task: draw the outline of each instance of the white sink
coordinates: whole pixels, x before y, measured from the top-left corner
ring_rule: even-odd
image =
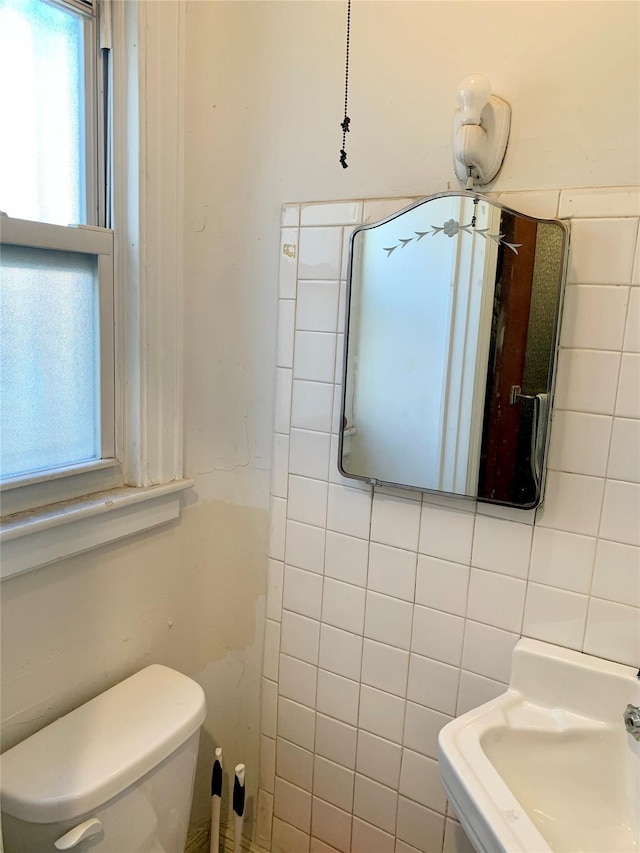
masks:
[[[545,853],[629,853],[640,850],[640,745],[625,729],[623,717],[627,704],[640,705],[640,681],[635,669],[537,641],[522,638],[514,648],[510,686],[505,694],[447,724],[439,736],[440,770],[444,788],[475,848],[482,853]]]

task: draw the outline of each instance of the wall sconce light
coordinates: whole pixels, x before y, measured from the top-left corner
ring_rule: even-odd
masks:
[[[457,177],[468,189],[472,189],[475,183],[486,185],[496,176],[502,164],[506,150],[509,135],[511,111],[509,103],[502,98],[491,94],[491,86],[489,80],[481,74],[473,74],[464,78],[459,85],[457,97],[460,106],[454,115],[454,164]]]

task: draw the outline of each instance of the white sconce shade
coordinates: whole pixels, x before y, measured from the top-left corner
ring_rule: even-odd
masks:
[[[492,94],[489,80],[481,74],[472,74],[464,78],[459,85],[457,95],[459,108],[454,115],[454,164],[457,177],[471,190],[476,182],[482,185],[488,184],[497,174],[502,164],[506,150],[509,135],[511,107],[504,99]]]

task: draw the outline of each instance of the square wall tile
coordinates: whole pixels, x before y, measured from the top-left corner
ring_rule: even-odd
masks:
[[[283,608],[314,619],[320,619],[323,580],[321,575],[285,565],[284,578]]]
[[[447,818],[446,821],[443,853],[475,853],[475,849],[459,822]]]
[[[591,597],[590,601],[584,645],[584,652],[614,661],[637,668],[640,652],[640,611],[636,608]]]
[[[282,562],[277,560],[269,559],[267,567],[267,591],[266,618],[273,619],[279,621],[281,617],[283,586],[284,582],[284,566]]]
[[[301,229],[299,239],[299,250],[298,279],[320,279],[339,280],[340,276],[342,229],[338,227],[312,227]]]
[[[610,479],[622,480],[636,483],[640,482],[640,419],[630,419],[614,418],[607,474]]]
[[[566,287],[560,343],[561,347],[602,350],[620,350],[622,345],[629,292],[629,288],[620,286],[570,285]],[[598,317],[598,322],[594,324],[594,317]]]
[[[636,219],[573,219],[571,227],[571,247],[568,274],[568,282],[584,284],[629,284],[631,277],[637,227]]]
[[[370,546],[369,559],[368,588],[372,590],[409,601],[414,601],[417,556],[415,551],[409,551],[372,542]]]
[[[351,833],[351,815],[324,801],[314,797],[313,804],[313,812],[312,831],[313,835],[330,845],[334,849],[343,853],[349,853]]]
[[[632,545],[640,546],[640,484],[611,480],[606,481],[600,533],[601,538]]]
[[[519,634],[512,633],[487,625],[471,621],[467,621],[465,630],[462,666],[465,670],[502,682],[508,682],[511,669],[512,652],[519,638]]]
[[[510,208],[530,216],[546,219],[556,219],[560,194],[559,190],[546,190],[542,191],[529,191],[498,193],[495,200]]]
[[[614,412],[617,381],[620,359],[620,352],[578,349],[561,349],[559,353],[557,379],[554,404],[557,409],[608,415]]]
[[[358,709],[359,687],[358,683],[321,669],[318,674],[317,711],[324,714],[335,718],[350,725],[355,725],[358,717]]]
[[[362,634],[364,622],[365,602],[365,593],[364,589],[328,578],[325,578],[322,600],[322,622],[356,634]]]
[[[273,795],[263,790],[259,790],[257,797],[256,834],[256,841],[267,849],[271,849],[271,837],[273,817],[274,799]]]
[[[293,372],[293,378],[328,383],[332,383],[334,379],[336,343],[336,335],[332,333],[304,331],[296,331],[295,336],[295,354]]]
[[[507,689],[507,685],[474,673],[462,670],[460,674],[460,684],[457,705],[455,715],[459,716],[503,694]]]
[[[574,217],[574,218],[636,216],[640,215],[640,191],[634,187],[601,187],[597,188],[577,188],[565,189],[561,191],[559,216],[563,218]]]
[[[417,199],[408,197],[406,198],[398,198],[374,200],[365,200],[364,204],[363,219],[363,223],[374,223],[386,218],[399,211],[413,204]]]
[[[315,712],[310,708],[280,696],[278,703],[278,711],[277,732],[278,736],[296,744],[311,752],[314,747]]]
[[[271,489],[272,496],[276,497],[287,498],[288,478],[289,435],[284,434],[274,433],[272,466]]]
[[[536,523],[542,526],[589,536],[597,536],[604,490],[604,479],[560,472],[548,471],[544,501],[536,512]]]
[[[633,285],[640,285],[640,234],[636,240],[635,255],[633,265],[633,269],[631,283]]]
[[[367,686],[362,684],[360,694],[360,702],[358,724],[360,728],[396,743],[401,743],[403,730],[405,701],[401,698]]]
[[[453,510],[425,503],[422,512],[420,529],[419,552],[426,555],[464,564],[470,563],[475,515],[471,512]]]
[[[276,363],[278,367],[292,368],[293,364],[294,336],[295,320],[295,300],[279,300]]]
[[[346,811],[351,812],[353,800],[354,772],[340,765],[320,757],[316,756],[314,764],[314,795]]]
[[[272,497],[270,502],[269,525],[269,557],[280,561],[284,560],[287,501],[282,498]]]
[[[319,714],[317,715],[315,753],[353,770],[356,764],[357,729],[338,720]]]
[[[259,787],[273,794],[274,786],[275,769],[276,741],[264,735],[260,735]]]
[[[367,582],[368,544],[366,540],[330,531],[326,533],[325,574],[330,577],[360,586],[365,586]]]
[[[640,291],[632,286],[630,293],[630,300],[627,315],[623,347],[624,352],[632,352],[636,353],[640,352]]]
[[[337,327],[339,288],[339,281],[301,281],[298,286],[295,322],[295,329],[322,332],[335,332]]]
[[[291,409],[291,426],[320,431],[329,433],[331,429],[331,423],[333,396],[333,385],[329,384],[296,379],[293,383],[293,393]]]
[[[362,637],[356,634],[346,632],[328,625],[322,625],[320,643],[320,651],[319,664],[321,668],[359,682],[362,658]]]
[[[413,629],[411,643],[411,649],[418,654],[446,663],[459,666],[461,658],[464,628],[464,618],[417,605],[414,609]]]
[[[305,833],[286,822],[274,816],[271,849],[273,853],[308,853],[310,840],[308,833]]]
[[[475,524],[471,565],[515,577],[527,578],[531,545],[532,529],[530,525],[521,524],[481,515],[477,515]]]
[[[324,528],[314,526],[295,521],[289,520],[286,526],[286,534],[285,557],[287,564],[321,574],[323,572],[325,532]]]
[[[367,592],[364,636],[368,638],[404,649],[408,650],[411,642],[411,626],[413,614],[413,608],[411,603],[372,592]]]
[[[277,687],[276,683],[263,677],[262,682],[261,730],[261,734],[271,738],[276,738],[276,724],[278,704]]]
[[[390,833],[394,833],[396,821],[397,801],[398,796],[396,791],[367,777],[356,774],[353,811],[355,815],[372,824]]]
[[[296,283],[298,259],[298,229],[294,227],[281,229],[280,259],[279,272],[279,299],[295,299],[296,295]]]
[[[441,850],[444,833],[444,816],[413,801],[401,796],[398,802],[398,813],[396,834],[398,839],[405,842],[423,853],[430,853]]]
[[[327,512],[327,497],[328,483],[325,481],[292,475],[289,476],[288,518],[293,520],[320,527],[325,527]]]
[[[325,481],[328,477],[330,442],[330,434],[298,429],[292,429],[290,435],[290,447],[289,468],[289,473]]]
[[[449,562],[435,558],[419,555],[418,562],[416,584],[416,602],[433,608],[464,617],[466,609],[466,603],[469,575],[469,567],[458,563]]]
[[[290,428],[292,391],[292,369],[288,368],[276,368],[274,427],[275,431],[280,433],[287,434]]]
[[[526,590],[526,583],[522,580],[478,569],[472,568],[471,572],[467,613],[469,619],[516,633],[520,632],[524,607],[524,602]]]
[[[400,773],[402,750],[400,745],[386,740],[361,730],[358,735],[357,760],[356,766],[358,773],[379,781],[383,774],[385,784],[394,789],[398,787]]]
[[[640,354],[634,353],[624,353],[622,357],[615,412],[618,417],[627,418],[640,418]]]
[[[284,204],[281,209],[281,225],[284,227],[289,226],[293,226],[297,227],[300,223],[300,204]]]
[[[356,226],[352,227],[343,227],[342,259],[341,268],[341,279],[346,280],[348,276],[351,245],[351,239]]]
[[[640,608],[640,551],[638,547],[603,540],[599,540],[597,548],[594,573],[591,594],[596,597]]]
[[[327,524],[328,529],[340,533],[365,539],[369,537],[371,506],[372,499],[370,491],[330,484],[328,505]]]
[[[316,691],[317,667],[283,654],[280,654],[280,660],[278,689],[279,695],[309,707],[315,707]]]
[[[276,763],[278,776],[306,791],[311,791],[313,776],[313,754],[286,740],[278,739],[277,744],[277,754]]]
[[[365,822],[358,818],[353,818],[351,853],[394,853],[394,847],[395,839],[393,835],[386,832]]]
[[[587,612],[588,597],[583,595],[530,582],[528,587],[523,626],[523,635],[544,641],[579,650],[581,650]]]
[[[441,728],[453,719],[453,717],[434,710],[411,702],[407,702],[405,726],[403,741],[403,745],[416,752],[438,759],[438,736]]]
[[[363,655],[361,679],[363,684],[373,687],[398,696],[406,696],[409,655],[408,651],[403,650],[370,640],[365,639],[363,645]]]
[[[399,789],[399,793],[444,815],[446,807],[446,797],[440,780],[437,761],[409,750],[403,749],[402,765]]]
[[[612,418],[608,416],[562,411],[554,411],[551,432],[548,467],[554,470],[601,477],[605,477],[611,432]]]
[[[420,522],[421,505],[419,499],[404,499],[377,491],[374,494],[371,524],[371,537],[373,541],[409,550],[417,551]]]
[[[529,580],[579,593],[589,594],[597,539],[548,528],[536,526],[534,530],[533,543]]]
[[[407,698],[412,701],[449,715],[454,715],[459,676],[459,669],[455,667],[412,653],[410,660],[409,680]]]
[[[301,226],[324,226],[356,224],[360,221],[362,214],[362,201],[352,202],[322,203],[305,204],[301,205],[300,222]]]
[[[280,649],[280,623],[267,619],[265,623],[263,672],[263,676],[276,682],[278,679],[278,657]]]
[[[311,794],[276,776],[274,799],[274,815],[301,830],[305,832],[309,832],[311,817]]]
[[[318,665],[318,656],[320,632],[320,623],[313,619],[285,610],[282,615],[281,636],[281,651],[285,654],[314,665]]]

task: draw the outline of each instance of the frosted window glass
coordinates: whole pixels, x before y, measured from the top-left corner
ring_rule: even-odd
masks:
[[[80,254],[3,245],[0,257],[0,469],[3,478],[100,458],[100,416],[98,296],[96,258]]]
[[[66,225],[85,222],[84,135],[84,99],[83,24],[80,16],[40,0],[0,0],[0,115],[3,127],[0,136],[0,210],[13,217]]]

